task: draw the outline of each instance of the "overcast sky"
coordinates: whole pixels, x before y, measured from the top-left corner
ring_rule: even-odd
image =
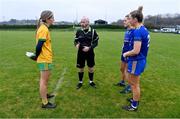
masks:
[[[91,22],[92,22],[97,19],[104,19],[108,21],[109,22],[116,21],[119,19],[121,19],[127,14],[131,11],[137,9],[139,5],[143,5],[144,9],[143,10],[144,15],[153,15],[169,13],[180,13],[180,0],[0,0],[0,21],[7,20],[12,19],[10,18],[21,19],[35,19],[39,18],[41,11],[46,10],[52,10],[54,13],[56,22],[57,21],[73,21],[77,19],[79,21],[82,17],[83,16],[87,16],[89,17]]]

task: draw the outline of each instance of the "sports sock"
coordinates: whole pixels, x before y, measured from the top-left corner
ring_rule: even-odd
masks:
[[[122,80],[119,82],[124,84],[125,82],[126,81]]]
[[[139,104],[139,101],[134,101],[133,99],[133,103],[132,101],[131,105],[133,108],[137,108]]]
[[[79,82],[82,82],[83,78],[84,72],[78,72],[79,80]]]
[[[131,86],[129,85],[127,85],[126,88],[126,90],[130,91],[131,90]]]
[[[47,98],[42,98],[42,102],[45,106],[48,102]]]
[[[93,78],[94,72],[92,73],[88,72],[90,73],[88,73],[90,82],[91,84],[93,82]]]

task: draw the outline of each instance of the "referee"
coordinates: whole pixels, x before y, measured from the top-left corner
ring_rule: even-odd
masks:
[[[89,80],[89,85],[95,88],[96,86],[94,82],[93,83],[94,67],[95,63],[94,56],[95,58],[94,52],[94,48],[98,45],[98,41],[99,39],[98,35],[94,29],[89,26],[89,19],[87,17],[83,17],[81,20],[80,25],[81,25],[81,29],[77,30],[74,42],[75,47],[78,49],[77,58],[77,63],[76,67],[79,68],[78,77],[79,75],[79,83],[77,85],[77,89],[81,88],[83,84],[83,77],[84,73],[85,61],[87,61],[88,70]]]

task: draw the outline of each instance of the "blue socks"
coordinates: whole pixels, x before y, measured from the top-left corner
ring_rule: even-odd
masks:
[[[131,86],[129,85],[127,85],[125,90],[130,91],[131,91]]]
[[[121,84],[125,84],[125,81],[123,80],[120,81]]]
[[[134,101],[133,99],[133,102],[131,104],[132,107],[136,109],[138,107],[139,103],[139,101]]]

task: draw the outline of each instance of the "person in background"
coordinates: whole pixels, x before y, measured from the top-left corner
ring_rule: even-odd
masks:
[[[129,47],[129,42],[131,42],[133,37],[133,33],[134,29],[133,28],[129,22],[129,15],[126,15],[123,22],[124,26],[126,29],[126,31],[124,37],[124,41],[122,49],[121,57],[120,66],[121,78],[120,82],[119,82],[116,84],[114,85],[119,86],[124,86],[122,87],[126,86],[121,92],[120,90],[120,93],[124,93],[123,94],[131,92],[131,88],[130,85],[125,86],[127,85],[125,85],[125,81],[129,80],[128,79],[127,66],[127,62],[128,62],[127,58],[125,58],[123,57],[123,53],[127,52],[127,50],[128,52],[130,48]]]

